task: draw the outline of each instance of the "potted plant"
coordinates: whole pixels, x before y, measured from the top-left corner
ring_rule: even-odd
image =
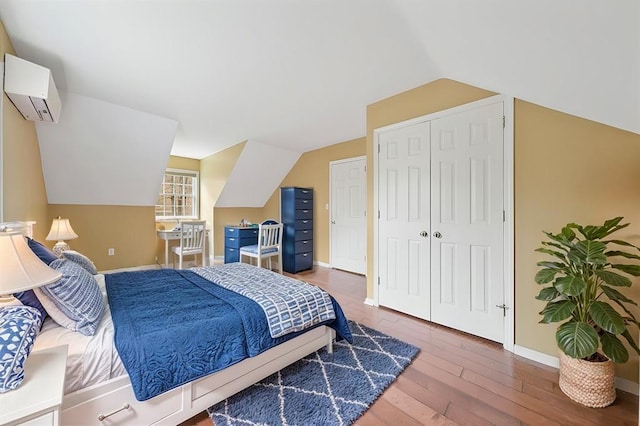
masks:
[[[613,233],[628,226],[628,222],[621,225],[622,217],[606,220],[602,226],[568,224],[557,234],[544,232],[548,238],[537,251],[552,256],[553,261],[540,261],[537,265],[542,267],[535,276],[535,282],[543,286],[536,299],[548,302],[540,313],[542,317],[541,323],[561,322],[556,332],[556,341],[560,350],[560,389],[575,401],[591,407],[605,407],[615,400],[615,373],[613,363],[625,363],[629,358],[629,353],[620,338],[624,338],[633,350],[640,355],[640,351],[629,329],[634,326],[640,330],[640,324],[628,305],[638,305],[615,288],[630,287],[632,282],[627,275],[640,276],[639,248],[625,241],[607,238]],[[617,311],[612,304],[618,305]]]

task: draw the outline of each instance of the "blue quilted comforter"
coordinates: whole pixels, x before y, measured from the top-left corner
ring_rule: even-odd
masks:
[[[258,304],[243,296],[219,286],[193,272],[165,269],[108,274],[105,277],[108,298],[115,331],[115,345],[130,378],[136,399],[142,401],[256,355],[301,333],[293,333],[277,338],[271,338],[263,310]],[[337,302],[331,298],[336,316],[334,320],[324,323],[336,330],[338,336],[351,341],[351,335],[346,318]]]

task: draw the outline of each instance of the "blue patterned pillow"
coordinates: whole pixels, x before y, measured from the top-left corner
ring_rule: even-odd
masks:
[[[28,245],[33,252],[38,258],[48,265],[55,260],[59,257],[50,250],[41,243],[28,237],[25,237]]]
[[[21,302],[25,306],[29,306],[38,309],[42,316],[43,323],[47,316],[46,310],[40,302],[32,290],[27,290],[19,293],[14,293],[13,296]]]
[[[30,353],[42,322],[41,314],[37,309],[25,306],[10,306],[0,308],[0,394],[19,387],[24,378],[24,364]]]
[[[97,275],[97,270],[95,265],[89,258],[82,254],[76,251],[72,250],[66,250],[62,252],[62,257],[70,260],[80,265],[92,275]]]
[[[36,295],[54,321],[60,325],[73,331],[77,331],[84,335],[93,335],[101,319],[104,308],[104,303],[101,292],[95,278],[81,266],[67,259],[62,258],[52,262],[49,266],[62,273],[61,279],[52,284],[34,289]]]

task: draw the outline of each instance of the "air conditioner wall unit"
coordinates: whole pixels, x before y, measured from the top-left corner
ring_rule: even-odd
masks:
[[[52,122],[58,122],[62,105],[50,70],[46,68],[9,54],[5,54],[4,87],[4,91],[26,120]]]

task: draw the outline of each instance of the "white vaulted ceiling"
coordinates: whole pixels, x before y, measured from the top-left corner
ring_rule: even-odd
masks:
[[[272,146],[288,152],[300,153],[365,135],[366,105],[439,78],[450,78],[640,134],[640,4],[635,0],[604,1],[532,0],[179,0],[1,0],[0,17],[19,56],[51,69],[59,90],[178,122],[171,149],[172,154],[200,159],[244,140],[257,141],[244,149]],[[59,137],[84,145],[73,130],[53,130]],[[234,185],[250,184],[252,176],[237,172]],[[93,111],[82,111],[88,122]],[[275,148],[272,167],[278,166]]]

